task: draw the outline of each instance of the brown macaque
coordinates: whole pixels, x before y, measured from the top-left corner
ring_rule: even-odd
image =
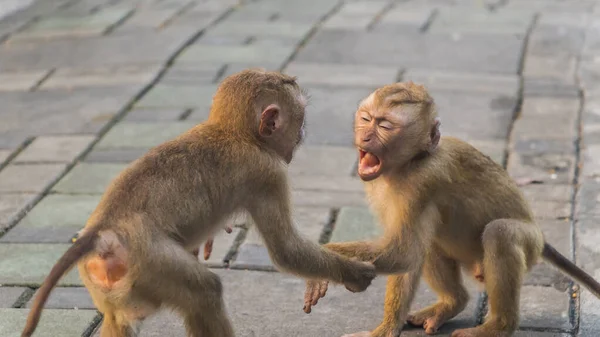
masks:
[[[427,334],[435,334],[442,324],[460,313],[466,307],[469,297],[461,278],[461,267],[482,283],[488,295],[488,314],[484,323],[476,327],[453,331],[452,337],[510,337],[518,327],[520,291],[525,274],[542,258],[572,277],[600,297],[600,284],[547,244],[527,202],[516,184],[502,167],[467,143],[452,137],[440,138],[439,121],[433,100],[424,87],[411,82],[392,84],[378,89],[361,102],[355,117],[355,142],[359,157],[358,173],[364,184],[368,200],[384,229],[384,235],[378,240],[325,244],[327,248],[346,256],[373,263],[378,274],[388,274],[383,321],[374,331],[344,335],[355,337],[395,337],[400,335],[405,321],[424,328]],[[409,310],[421,276],[438,295],[438,302],[410,315]],[[327,280],[310,280],[307,284],[304,310],[308,313],[327,292]]]
[[[376,275],[372,264],[353,260],[325,249],[301,236],[293,226],[287,172],[295,150],[303,139],[306,99],[295,78],[279,73],[260,70],[246,70],[223,79],[214,97],[208,120],[181,135],[154,148],[134,162],[112,181],[77,239],[52,269],[39,290],[21,336],[31,336],[38,323],[43,306],[53,288],[64,273],[77,263],[80,275],[95,304],[104,317],[100,332],[101,337],[135,336],[142,321],[162,306],[172,309],[182,315],[189,337],[232,337],[234,332],[227,315],[222,295],[223,287],[219,277],[190,253],[224,226],[223,222],[239,211],[247,212],[261,233],[274,263],[282,270],[310,279],[325,279],[344,284],[350,291],[364,291]]]

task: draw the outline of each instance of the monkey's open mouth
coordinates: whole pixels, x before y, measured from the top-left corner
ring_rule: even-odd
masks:
[[[375,178],[378,176],[381,166],[381,162],[379,158],[375,154],[359,149],[359,158],[358,173],[362,180],[370,180]]]

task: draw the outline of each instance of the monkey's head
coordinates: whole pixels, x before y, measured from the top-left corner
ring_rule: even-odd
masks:
[[[304,138],[305,132],[304,126],[307,97],[297,83],[296,78],[277,72],[272,72],[261,69],[247,69],[227,77],[222,82],[216,92],[209,117],[209,122],[214,122],[228,128],[230,132],[249,136],[270,148],[289,164],[292,159],[295,150]]]
[[[379,88],[361,102],[355,116],[355,144],[359,153],[358,173],[362,180],[369,181],[405,165],[417,157],[433,151],[440,140],[439,123],[433,100],[423,86],[409,82],[407,83],[396,83]]]

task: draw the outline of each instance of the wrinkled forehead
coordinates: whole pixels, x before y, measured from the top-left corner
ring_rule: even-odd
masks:
[[[417,103],[409,102],[397,104],[389,104],[393,99],[393,97],[387,97],[385,98],[377,97],[376,92],[373,92],[359,103],[358,113],[363,112],[368,112],[373,118],[381,118],[385,116],[392,116],[404,123],[409,123],[417,119],[421,111],[421,104]]]

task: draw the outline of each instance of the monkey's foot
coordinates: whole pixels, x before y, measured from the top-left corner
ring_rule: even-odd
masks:
[[[511,332],[499,331],[494,331],[487,329],[486,330],[483,326],[479,326],[479,327],[464,329],[455,330],[451,335],[451,337],[509,337],[513,334]]]
[[[407,322],[415,326],[424,327],[426,334],[435,334],[442,325],[450,319],[457,315],[460,311],[451,307],[444,303],[437,303],[413,314],[408,315]]]

